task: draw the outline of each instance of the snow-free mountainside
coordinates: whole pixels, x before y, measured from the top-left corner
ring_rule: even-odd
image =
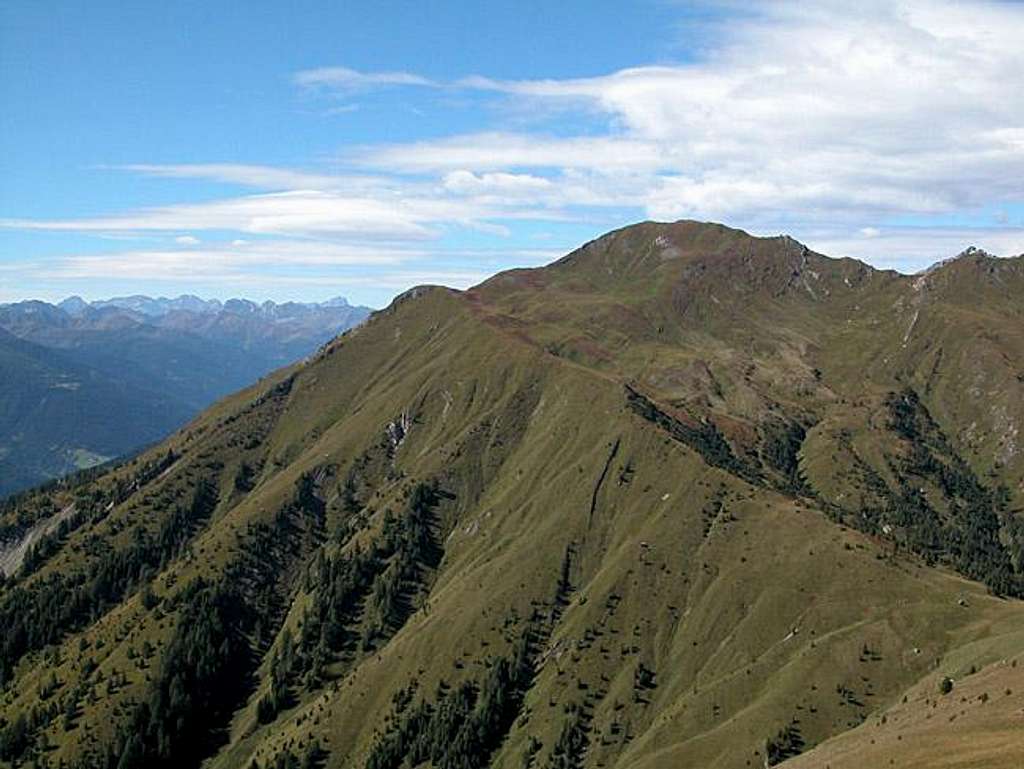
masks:
[[[10,766],[232,768],[643,769],[687,767],[1019,767],[1024,764],[1024,262],[970,251],[922,275],[906,276],[816,254],[788,237],[756,238],[718,224],[640,224],[608,234],[545,268],[506,272],[469,291],[418,287],[305,360],[221,401],[161,444],[87,482],[22,496],[3,509],[0,534],[9,549],[35,534],[0,589],[0,762]]]

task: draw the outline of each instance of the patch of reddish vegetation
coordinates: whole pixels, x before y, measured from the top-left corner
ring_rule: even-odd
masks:
[[[608,362],[613,360],[613,356],[604,348],[592,340],[585,337],[575,337],[567,341],[568,346],[591,358],[604,362]]]

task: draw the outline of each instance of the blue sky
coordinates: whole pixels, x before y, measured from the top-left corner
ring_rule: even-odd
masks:
[[[331,2],[8,2],[0,13],[0,301],[139,293],[317,300],[340,294],[376,306],[417,282],[465,287],[504,267],[543,264],[605,230],[643,219],[710,218],[766,235],[787,231],[816,249],[910,272],[973,244],[1007,255],[1024,252],[1024,10],[1020,3],[876,2],[758,3],[754,13],[739,3],[632,2],[493,3]]]

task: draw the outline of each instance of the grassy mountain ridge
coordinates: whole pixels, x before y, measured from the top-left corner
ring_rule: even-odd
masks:
[[[38,756],[71,766],[267,766],[400,767],[407,758],[422,766],[567,767],[756,766],[857,736],[864,724],[939,673],[956,677],[1021,652],[1020,603],[991,593],[1016,591],[1021,568],[1014,524],[1020,504],[1021,458],[1003,436],[1022,417],[1011,374],[992,369],[994,397],[971,398],[961,363],[1023,360],[1012,294],[988,300],[989,279],[960,285],[985,300],[959,311],[917,280],[815,255],[788,239],[758,239],[715,225],[646,223],[605,237],[547,268],[503,274],[468,292],[419,288],[301,363],[219,403],[159,447],[75,490],[51,493],[50,507],[76,509],[76,525],[30,560],[0,592],[0,618],[13,630],[3,648],[0,761]],[[46,505],[32,496],[4,512],[5,520]]]

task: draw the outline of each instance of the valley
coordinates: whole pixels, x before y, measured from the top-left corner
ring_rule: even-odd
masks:
[[[0,305],[0,367],[4,375],[0,387],[0,497],[135,452],[160,440],[217,399],[247,385],[275,369],[306,357],[331,338],[367,318],[369,308],[350,306],[341,298],[318,305],[256,303],[235,299],[224,303],[185,296],[172,300],[135,296],[88,303],[75,296],[57,305],[34,301]]]

